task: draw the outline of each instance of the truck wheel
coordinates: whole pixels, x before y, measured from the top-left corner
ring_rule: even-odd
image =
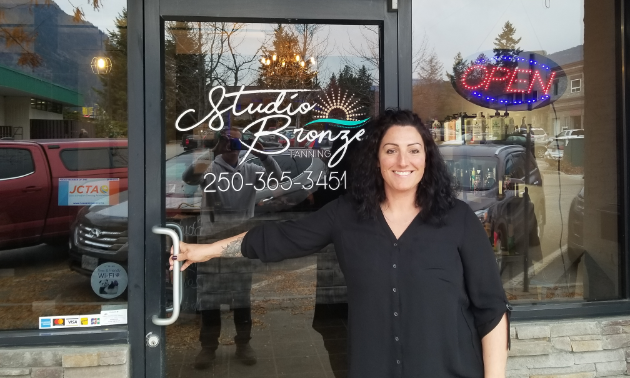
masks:
[[[62,238],[58,239],[53,239],[45,241],[44,243],[49,246],[57,248],[59,247],[66,246],[67,248],[68,243],[68,239],[66,238]]]

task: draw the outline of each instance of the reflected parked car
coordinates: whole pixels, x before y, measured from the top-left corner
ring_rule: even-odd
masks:
[[[562,160],[564,155],[564,149],[570,144],[572,140],[578,139],[582,139],[585,137],[582,135],[574,135],[570,136],[565,136],[556,138],[547,145],[546,151],[544,155],[545,160],[549,163],[557,162]]]
[[[201,135],[186,134],[182,138],[182,144],[181,144],[185,151],[201,148],[213,148],[215,144],[216,138],[215,132],[211,131],[201,133]],[[278,149],[282,147],[282,145],[276,141],[270,136],[263,136],[258,138],[258,142],[262,144],[265,149]],[[254,134],[250,132],[244,132],[242,139],[247,143],[255,138]]]
[[[534,157],[521,146],[513,145],[481,144],[482,145],[439,146],[450,173],[454,176],[461,188],[459,198],[469,205],[482,223],[494,248],[498,264],[503,265],[504,256],[522,253],[524,245],[538,246],[544,230],[545,221],[545,200],[542,177]],[[526,187],[530,200],[526,206],[523,194]],[[539,260],[542,256],[530,256],[534,260]],[[526,166],[529,166],[529,175],[526,174]],[[524,224],[527,217],[529,224]]]
[[[294,131],[287,131],[282,134],[284,135],[289,139],[289,143],[288,143],[290,147],[304,147],[310,142],[305,138],[305,133],[301,133],[301,138],[305,139],[299,142],[296,141],[296,135]],[[284,138],[280,138],[278,141],[282,146],[286,146],[287,142]]]
[[[282,144],[275,140],[270,136],[262,136],[258,138],[258,142],[260,142],[265,149],[278,149],[282,148]],[[255,137],[253,133],[249,132],[244,132],[242,137],[245,142],[249,144],[249,142],[255,139]]]
[[[564,137],[577,137],[581,136],[582,138],[585,134],[583,129],[567,129],[560,132],[557,136],[556,134],[555,138]]]
[[[618,222],[621,211],[620,207],[617,203],[599,204],[599,208],[595,209],[591,207],[591,217],[596,213],[598,219],[585,218],[586,207],[585,190],[583,186],[571,203],[568,219],[568,233],[566,255],[566,265],[569,272],[565,273],[568,284],[577,286],[583,284],[583,296],[586,301],[603,300],[617,298],[615,289],[617,285],[615,277],[618,273],[618,265],[611,263],[617,259],[617,249],[612,250],[602,246],[602,241],[618,242]],[[585,241],[585,231],[588,226],[592,227],[596,224],[596,230],[590,234],[591,240],[590,246]],[[577,280],[578,275],[582,276],[583,282]],[[589,219],[591,220],[591,225],[586,225]]]
[[[584,203],[584,186],[573,199],[571,203],[568,220],[568,241],[567,250],[570,263],[573,263],[579,259],[584,251],[583,234]]]
[[[546,151],[546,146],[549,142],[549,138],[547,134],[544,129],[540,128],[530,128],[530,132],[531,138],[534,144],[534,155],[538,158],[543,158]],[[526,136],[526,130],[521,134]]]
[[[68,180],[80,180],[118,179],[117,188],[122,191],[127,189],[127,171],[128,159],[127,140],[102,138],[82,139],[12,140],[0,140],[0,249],[23,247],[44,243],[64,245],[67,241],[71,225],[81,207],[68,203],[69,190]]]
[[[126,264],[128,251],[128,236],[127,232],[128,214],[128,191],[123,191],[120,195],[120,204],[112,206],[99,206],[95,205],[83,208],[72,225],[70,243],[71,269],[85,275],[91,275],[97,265],[110,261]],[[309,188],[307,184],[309,175],[315,182],[320,174],[326,174],[326,165],[321,159],[313,157],[294,157],[289,150],[284,153],[274,156],[282,171],[286,173],[286,180],[278,182],[278,187],[273,183],[271,188],[257,184],[255,216],[289,209],[303,201],[319,188],[316,184]],[[165,168],[166,196],[165,200],[167,219],[177,222],[180,216],[195,217],[200,213],[203,192],[199,185],[189,185],[182,181],[182,175],[201,152],[187,151],[166,161]],[[250,155],[246,162],[262,165],[258,158]],[[186,235],[195,235],[186,231]]]

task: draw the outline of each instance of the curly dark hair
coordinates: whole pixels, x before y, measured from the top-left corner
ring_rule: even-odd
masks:
[[[389,128],[396,125],[416,127],[424,142],[426,161],[423,177],[417,189],[416,198],[416,205],[421,208],[420,215],[423,221],[438,225],[443,225],[448,210],[454,206],[457,195],[457,184],[450,174],[442,157],[438,147],[429,131],[423,124],[419,116],[409,110],[387,109],[384,113],[373,119],[366,127],[366,132],[353,156],[352,167],[352,179],[350,183],[350,193],[356,204],[360,219],[375,219],[381,205],[386,199],[383,178],[378,165],[378,157],[380,144],[384,135]]]

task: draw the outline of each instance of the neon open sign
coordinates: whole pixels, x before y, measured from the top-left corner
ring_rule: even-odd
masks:
[[[532,110],[549,105],[561,96],[566,88],[566,76],[560,66],[547,57],[531,52],[521,52],[508,50],[477,55],[472,59],[466,61],[465,69],[454,72],[453,85],[457,92],[469,101],[483,107],[501,110]]]

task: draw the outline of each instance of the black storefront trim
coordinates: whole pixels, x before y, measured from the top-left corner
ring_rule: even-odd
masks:
[[[517,321],[526,320],[530,321],[539,320],[563,319],[567,320],[594,317],[599,317],[628,316],[630,313],[630,300],[615,300],[611,301],[574,303],[546,303],[526,305],[513,305],[512,320]]]
[[[128,326],[110,327],[101,329],[0,331],[0,347],[18,347],[23,346],[131,344],[131,377],[141,377],[145,375],[146,350],[144,344],[145,330],[146,304],[152,301],[160,302],[162,298],[145,298],[145,281],[144,250],[150,247],[160,251],[161,244],[158,238],[149,237],[151,246],[145,246],[145,235],[150,234],[150,229],[145,229],[146,206],[164,197],[158,193],[165,187],[146,188],[145,169],[159,176],[160,165],[146,164],[155,158],[159,150],[152,148],[155,144],[147,143],[147,137],[154,141],[164,136],[147,136],[145,125],[149,118],[152,130],[163,127],[164,120],[159,110],[161,102],[161,86],[158,82],[145,86],[145,79],[155,77],[155,72],[146,72],[145,68],[164,69],[146,61],[147,56],[153,57],[162,55],[162,35],[155,30],[163,31],[163,19],[210,20],[208,17],[188,17],[178,14],[190,8],[173,1],[162,0],[162,12],[158,0],[129,0],[128,5],[128,95],[129,125],[135,125],[129,128],[129,183],[134,189],[130,194],[130,203],[137,203],[129,213],[130,253],[130,265],[134,267],[129,273],[129,313]],[[622,298],[630,298],[630,200],[630,152],[630,121],[628,113],[630,102],[628,91],[630,87],[630,60],[627,55],[630,50],[630,6],[626,6],[622,0],[616,0],[617,58],[618,65],[617,112],[619,122],[617,144],[619,181],[618,199],[621,211],[619,218],[619,267],[620,293]],[[574,303],[544,303],[513,306],[512,320],[519,321],[529,320],[572,319],[614,316],[628,316],[630,312],[630,299]],[[395,107],[394,101],[402,107],[410,107],[411,95],[411,0],[399,0],[398,23],[398,47],[407,50],[398,52],[398,69],[403,71],[394,76],[390,69],[385,69],[381,58],[381,83],[397,82],[399,91],[393,91],[385,84],[381,94],[381,104]],[[344,23],[353,24],[374,23],[382,25],[381,21],[340,20],[334,9],[328,9],[329,23]],[[382,46],[385,36],[381,35],[381,54],[391,53],[391,46]],[[191,0],[193,7],[205,5],[204,0]],[[149,219],[157,219],[162,214],[149,214]],[[261,9],[261,14],[269,15],[270,11]],[[259,23],[265,19],[247,19]],[[281,5],[281,0],[273,0],[274,4]],[[285,23],[298,21],[284,18]],[[160,13],[169,14],[162,19]],[[226,21],[234,17],[221,17]],[[148,277],[149,285],[155,283]],[[150,46],[149,51],[145,51],[145,46]],[[388,34],[390,41],[395,37]]]
[[[63,345],[95,345],[118,344],[126,344],[129,342],[128,337],[128,330],[126,326],[117,326],[115,327],[92,328],[88,331],[83,329],[35,330],[11,331],[5,331],[1,333],[0,342],[0,347],[44,346]]]
[[[412,88],[413,78],[413,40],[412,36],[413,26],[412,0],[398,0],[398,102],[400,108],[408,109],[412,109],[413,105],[413,92]]]
[[[128,341],[130,345],[130,377],[145,377],[145,303],[144,299],[145,285],[145,271],[144,267],[145,251],[145,233],[144,225],[146,216],[144,199],[145,181],[145,98],[146,94],[144,72],[145,57],[144,44],[144,32],[145,4],[150,1],[140,0],[127,0],[128,17],[127,30],[128,77],[127,77],[129,161],[128,175],[129,187],[134,189],[129,191],[128,228],[129,244],[128,265],[129,269],[128,294]]]
[[[616,6],[619,11],[620,16],[615,20],[619,36],[617,43],[617,59],[619,63],[619,72],[617,104],[617,116],[621,123],[622,127],[618,128],[618,139],[617,151],[620,158],[622,167],[619,168],[618,182],[622,184],[618,191],[619,207],[622,211],[618,218],[619,226],[618,231],[620,247],[622,252],[619,259],[619,272],[621,295],[625,298],[630,297],[630,260],[629,256],[630,240],[630,203],[628,199],[630,195],[630,132],[628,132],[630,121],[628,112],[630,108],[630,97],[628,93],[630,86],[630,76],[627,72],[630,68],[630,60],[627,55],[630,51],[630,31],[628,27],[630,23],[630,6],[626,6],[625,1],[621,0],[616,0]]]

